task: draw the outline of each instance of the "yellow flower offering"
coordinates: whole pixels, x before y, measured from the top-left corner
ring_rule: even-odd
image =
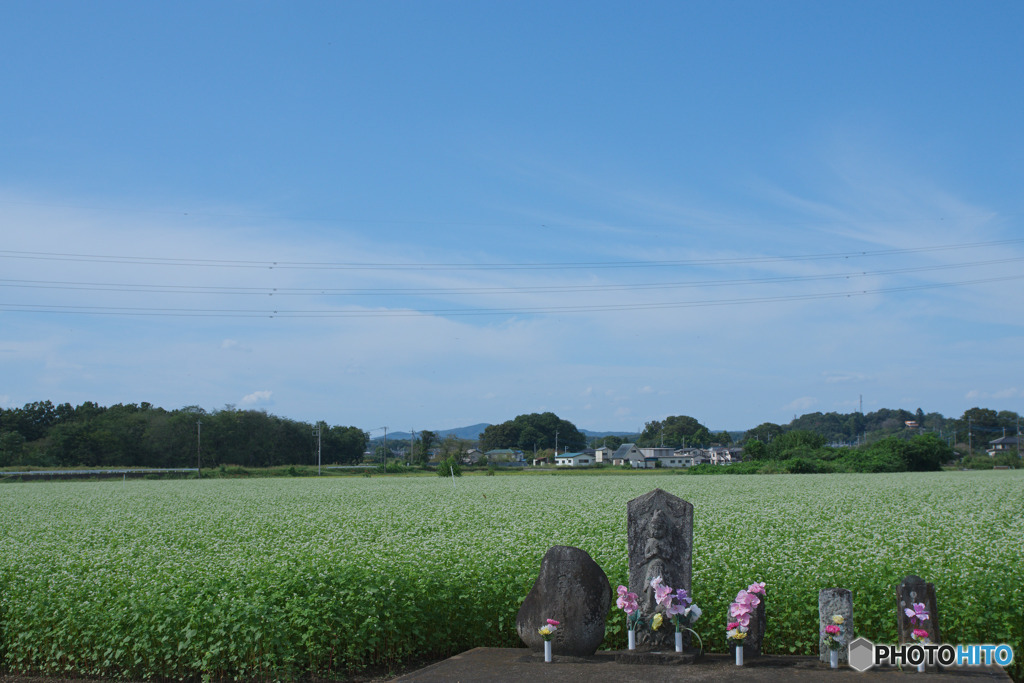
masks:
[[[553,629],[550,626],[546,625],[539,629],[539,634],[543,636],[549,636],[553,633]]]
[[[653,618],[652,623],[652,630],[658,630],[662,624],[663,618],[661,613],[657,613]]]
[[[844,620],[843,616],[837,614],[832,617],[832,621],[833,623],[838,625],[843,624]]]

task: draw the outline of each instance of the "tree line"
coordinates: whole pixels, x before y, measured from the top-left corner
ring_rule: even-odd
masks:
[[[0,467],[25,466],[56,467],[87,466],[189,467],[227,464],[254,467],[317,464],[315,426],[321,431],[321,460],[323,464],[349,464],[361,461],[369,436],[359,428],[300,422],[253,410],[239,410],[232,406],[209,412],[194,405],[170,411],[144,403],[103,407],[89,401],[76,407],[43,401],[0,411]],[[1020,417],[1017,413],[974,407],[958,418],[947,418],[938,413],[885,409],[865,414],[808,413],[785,425],[765,422],[747,431],[739,441],[746,449],[745,461],[788,462],[795,468],[817,467],[854,471],[887,471],[898,460],[911,470],[926,464],[929,470],[936,457],[970,456],[1004,433],[1015,435]],[[581,451],[589,440],[573,423],[550,412],[525,414],[485,429],[479,441],[480,450],[517,449],[530,453],[544,451]],[[692,416],[678,415],[647,422],[640,434],[601,438],[601,444],[615,448],[628,441],[638,445],[674,447],[728,445],[733,441],[729,432],[714,433]],[[412,461],[425,465],[433,456],[456,461],[472,443],[452,436],[442,439],[434,432],[424,430],[414,442],[403,442]],[[868,456],[844,460],[851,449],[831,449],[828,444],[855,442],[863,446],[858,452],[868,453],[871,444],[886,441]],[[940,452],[932,441],[916,441],[910,450],[886,439],[897,438],[903,442],[927,434],[948,447]]]
[[[990,441],[1004,435],[1016,435],[1021,415],[1011,411],[997,411],[986,408],[975,407],[965,411],[960,418],[948,418],[938,413],[924,413],[920,408],[915,412],[899,409],[882,409],[865,414],[857,412],[845,414],[816,412],[803,415],[786,425],[765,422],[747,431],[743,438],[743,442],[753,439],[767,444],[784,433],[794,431],[805,431],[820,435],[830,443],[872,442],[888,436],[933,433],[953,445],[962,444],[973,449],[983,448]]]
[[[105,408],[89,401],[73,408],[69,403],[55,405],[48,400],[10,409],[0,409],[0,467],[25,466],[50,467],[141,467],[170,468],[229,465],[256,467],[317,464],[317,441],[313,427],[320,427],[320,456],[322,464],[345,464],[359,462],[367,445],[367,434],[357,427],[318,425],[286,419],[255,410],[239,410],[231,406],[210,413],[196,405],[170,411],[148,404],[119,404]]]

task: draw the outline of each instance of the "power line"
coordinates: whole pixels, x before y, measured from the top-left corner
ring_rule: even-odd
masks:
[[[0,311],[91,314],[97,315],[226,317],[313,318],[346,317],[411,317],[429,314],[452,316],[539,314],[558,314],[636,310],[652,310],[820,300],[955,287],[1023,279],[1024,274],[977,279],[956,282],[934,283],[839,292],[671,302],[554,306],[448,309],[376,310],[354,309],[305,310],[211,309],[165,308],[24,304],[0,303]]]
[[[939,265],[815,275],[686,281],[585,285],[510,286],[429,288],[425,287],[383,288],[340,288],[310,287],[304,288],[183,285],[155,285],[135,283],[111,283],[10,279],[0,279],[0,287],[35,289],[53,289],[79,291],[106,291],[126,293],[236,294],[266,296],[310,296],[333,295],[360,296],[391,296],[401,294],[433,295],[476,294],[606,292],[752,285],[825,281],[938,271],[1021,262],[1024,257],[1015,257]]]
[[[0,258],[142,265],[270,269],[341,270],[492,270],[611,269],[753,264],[860,258],[906,254],[911,254],[1001,246],[1024,243],[1024,238],[1016,239],[897,249],[871,250],[780,256],[761,256],[674,260],[555,262],[429,263],[384,263],[272,261],[178,258],[0,250]]]

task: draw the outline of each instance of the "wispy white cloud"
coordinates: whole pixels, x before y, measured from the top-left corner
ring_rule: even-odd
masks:
[[[864,381],[867,377],[864,373],[858,372],[834,372],[830,371],[823,374],[827,383],[839,383],[860,381]]]
[[[241,405],[253,405],[270,401],[273,392],[269,390],[259,390],[244,396],[241,400]]]
[[[981,399],[1006,399],[1024,397],[1024,391],[1015,387],[1011,387],[993,391],[971,390],[965,394],[965,398],[972,400]]]
[[[806,411],[809,410],[818,403],[818,399],[813,397],[806,396],[795,399],[783,407],[784,410]]]

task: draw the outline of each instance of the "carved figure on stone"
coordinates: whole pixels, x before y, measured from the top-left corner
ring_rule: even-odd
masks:
[[[665,585],[690,591],[692,569],[693,505],[660,489],[656,489],[628,502],[627,507],[628,524],[627,537],[629,557],[629,590],[641,596],[641,609],[645,619],[650,619],[656,611],[655,591],[649,586],[654,578],[661,576]],[[674,650],[674,636],[672,627],[663,627],[657,631],[643,630],[638,633],[637,648],[644,650]]]
[[[673,553],[671,536],[668,526],[668,522],[662,510],[655,510],[649,525],[649,535],[645,542],[643,556],[644,608],[649,613],[653,613],[656,603],[655,590],[650,584],[656,577],[666,577],[667,565]]]

